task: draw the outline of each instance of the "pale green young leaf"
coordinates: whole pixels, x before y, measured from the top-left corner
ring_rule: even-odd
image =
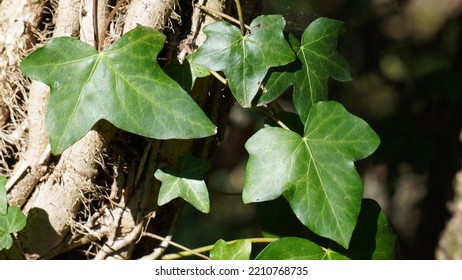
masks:
[[[221,239],[216,242],[214,246],[210,252],[210,258],[213,260],[249,260],[251,252],[252,246],[251,242],[246,239],[234,241],[229,243]]]
[[[139,26],[125,34],[115,43],[99,53],[91,46],[81,41],[67,37],[53,38],[43,47],[35,51],[21,62],[21,71],[30,77],[43,82],[51,87],[51,94],[47,110],[46,120],[48,133],[53,154],[60,153],[85,135],[97,121],[104,119],[123,130],[148,137],[161,139],[180,138],[197,138],[212,135],[217,132],[215,126],[187,93],[174,81],[167,76],[156,62],[156,57],[164,46],[165,35],[150,28]]]
[[[3,234],[1,231],[0,233],[0,251],[4,249],[10,249],[13,244],[13,240],[11,236],[11,234]]]
[[[214,71],[223,71],[228,81],[232,94],[243,107],[250,107],[254,98],[260,88],[267,71],[271,67],[284,65],[294,60],[295,56],[292,50],[282,34],[285,26],[285,21],[281,15],[269,15],[267,16],[258,16],[251,24],[251,33],[243,36],[238,28],[224,21],[213,23],[206,26],[203,30],[207,37],[206,41],[197,51],[193,60],[195,63],[203,65]]]
[[[8,207],[6,215],[0,215],[0,250],[4,249],[8,249],[11,247],[12,243],[11,233],[17,232],[21,230],[25,227],[26,223],[26,216],[22,212],[19,207],[15,206],[11,206],[13,207]]]
[[[208,213],[210,209],[210,204],[208,192],[204,179],[204,175],[211,165],[208,162],[196,159],[189,154],[187,156],[181,157],[178,161],[176,169],[165,168],[157,170],[154,175],[162,183],[158,198],[158,205],[163,205],[178,197],[182,198],[203,213]]]
[[[243,196],[244,203],[265,201],[272,200],[282,195],[287,199],[292,209],[300,221],[315,233],[333,240],[347,248],[360,211],[362,192],[362,183],[354,165],[354,161],[367,157],[378,147],[380,139],[365,121],[350,114],[338,102],[318,102],[312,106],[306,122],[303,136],[296,133],[279,128],[268,127],[259,131],[247,141],[245,146],[249,154]]]

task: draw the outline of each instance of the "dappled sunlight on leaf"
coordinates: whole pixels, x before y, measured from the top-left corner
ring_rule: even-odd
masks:
[[[367,157],[378,147],[380,140],[373,130],[363,120],[348,113],[338,102],[319,102],[312,106],[305,125],[304,136],[279,128],[264,128],[251,137],[245,145],[250,155],[246,172],[246,178],[243,194],[243,199],[245,203],[273,200],[282,195],[288,200],[297,217],[311,230],[320,235],[334,240],[343,246],[347,248],[359,214],[362,194],[362,183],[354,165],[354,161]]]
[[[85,135],[97,121],[104,119],[123,130],[148,137],[160,139],[181,138],[198,138],[216,134],[216,128],[190,96],[174,81],[167,76],[156,62],[156,57],[164,46],[165,35],[147,27],[138,26],[105,50],[99,53],[91,46],[78,40],[68,37],[53,38],[43,47],[30,54],[21,64],[21,70],[30,77],[43,82],[51,87],[51,95],[47,109],[46,123],[53,153],[58,154],[73,144]]]

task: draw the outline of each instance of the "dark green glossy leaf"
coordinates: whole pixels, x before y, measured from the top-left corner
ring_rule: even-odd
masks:
[[[204,180],[204,176],[210,165],[208,162],[196,159],[189,154],[187,156],[179,158],[176,169],[165,168],[156,171],[154,175],[162,183],[158,199],[158,205],[163,205],[178,197],[182,198],[188,202],[201,212],[208,213],[210,209],[210,205],[208,191]]]
[[[257,204],[257,214],[259,219],[259,223],[265,236],[274,237],[299,237],[307,239],[319,245],[327,251],[336,252],[351,259],[369,260],[370,259],[395,259],[397,255],[398,244],[396,236],[379,205],[374,200],[368,199],[363,199],[358,220],[351,239],[349,248],[346,249],[332,241],[321,237],[306,229],[294,215],[285,199],[279,198],[276,200]]]
[[[51,87],[51,94],[47,110],[46,123],[53,153],[60,153],[85,135],[99,119],[105,119],[120,129],[148,137],[161,139],[180,138],[195,138],[208,136],[216,133],[216,128],[188,94],[162,71],[156,61],[157,56],[164,46],[165,35],[147,27],[139,26],[125,34],[115,43],[100,53],[88,44],[72,38],[64,37],[51,39],[45,46],[35,51],[21,62],[21,71],[32,78],[43,82]]]
[[[347,248],[360,211],[362,192],[362,184],[353,162],[366,157],[376,149],[379,144],[379,138],[366,122],[350,114],[337,102],[318,102],[312,106],[305,125],[304,136],[279,128],[268,127],[259,131],[247,141],[245,146],[249,154],[243,196],[244,203],[265,201],[272,200],[282,195],[287,199],[293,211],[303,224],[315,233],[333,240]]]
[[[329,77],[339,81],[347,81],[351,80],[350,68],[344,58],[339,55],[336,51],[338,37],[343,31],[343,23],[339,21],[325,18],[319,18],[310,24],[302,36],[301,44],[294,36],[288,37],[292,47],[297,55],[298,61],[281,68],[271,74],[265,85],[265,89],[259,101],[260,105],[268,103],[275,99],[285,91],[290,85],[294,85],[294,104],[303,122],[306,120],[311,105],[319,101],[323,101],[327,100],[327,82]]]
[[[207,25],[203,30],[207,37],[206,41],[198,50],[193,60],[195,63],[203,65],[214,71],[223,71],[227,78],[231,90],[234,96],[241,105],[245,107],[250,107],[254,98],[255,97],[268,70],[271,67],[284,65],[294,60],[295,56],[292,50],[282,34],[285,26],[285,21],[281,15],[270,15],[257,17],[251,24],[251,34],[243,36],[238,28],[226,22],[218,22]]]
[[[349,258],[334,251],[322,247],[308,240],[294,237],[287,237],[274,241],[262,250],[256,258],[256,260],[344,260]]]
[[[239,240],[227,243],[226,241],[222,240],[218,240],[210,252],[210,258],[213,260],[249,260],[251,252],[252,246],[251,242],[246,239],[242,240]]]
[[[385,215],[376,201],[369,199],[363,199],[357,225],[353,233],[353,234],[348,251],[339,246],[331,246],[329,247],[347,256],[352,259],[358,259],[362,260],[375,259],[381,260],[386,259],[395,259],[397,255],[398,244],[398,240],[389,223]]]
[[[21,230],[25,227],[26,223],[26,217],[17,206],[8,207],[7,215],[0,215],[0,250],[4,249],[8,249],[11,247],[12,243],[11,233],[17,232]]]
[[[6,183],[6,178],[2,176],[0,176],[0,215],[5,215],[7,212],[7,196],[5,187]]]

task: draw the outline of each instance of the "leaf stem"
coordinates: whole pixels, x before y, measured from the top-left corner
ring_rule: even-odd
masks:
[[[228,83],[226,79],[224,78],[219,74],[215,71],[211,70],[209,70],[210,73],[222,83],[225,85],[229,84]]]
[[[208,256],[201,254],[202,252],[196,249],[190,249],[182,245],[172,241],[167,241],[169,244],[173,246],[183,250],[184,254],[188,254],[184,256],[190,256],[195,255],[203,259],[209,260],[210,259]],[[165,241],[165,237],[164,239],[163,237],[152,233],[146,232],[144,232],[143,235],[147,237],[153,238],[161,241]]]
[[[222,12],[207,8],[208,7],[198,4],[194,4],[194,6],[203,10],[211,14],[215,14],[226,19],[227,20],[238,25],[240,25],[240,21]],[[245,29],[246,29],[249,31],[251,31],[251,27],[248,25],[244,24]]]
[[[214,243],[213,245],[209,245],[202,247],[201,247],[194,249],[190,249],[181,252],[168,254],[164,255],[162,259],[165,260],[174,260],[195,255],[195,253],[197,253],[201,254],[210,251],[214,247]],[[278,239],[279,238],[270,238],[263,237],[259,238],[249,238],[245,240],[249,240],[252,243],[270,243]],[[241,240],[242,239],[237,239],[239,240],[233,240],[226,243],[229,243]]]
[[[239,0],[234,0],[234,1],[236,5],[237,10],[239,19],[239,23],[242,36],[245,36],[245,26],[243,18],[242,9]]]
[[[94,41],[94,45],[95,49],[99,52],[99,47],[100,45],[99,40],[98,21],[98,2],[97,0],[93,0],[93,25]]]
[[[275,122],[282,128],[289,131],[292,131],[289,127],[280,120],[275,117],[274,115],[263,108],[262,107],[258,107],[261,111]]]

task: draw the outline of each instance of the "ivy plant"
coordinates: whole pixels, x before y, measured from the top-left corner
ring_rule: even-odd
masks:
[[[272,15],[268,16],[261,16],[255,19],[250,25],[252,32],[247,35],[242,35],[240,29],[228,23],[221,21],[206,26],[203,30],[208,38],[195,55],[193,61],[197,64],[205,66],[214,71],[223,71],[227,77],[231,91],[238,102],[245,107],[251,107],[253,99],[257,94],[259,89],[266,74],[271,67],[284,65],[294,61],[294,54],[289,45],[284,38],[283,33],[285,22],[282,16],[278,15]]]
[[[337,41],[343,30],[343,22],[320,17],[307,27],[300,40],[289,34],[284,34],[285,20],[281,15],[263,15],[253,20],[247,31],[222,20],[202,28],[207,37],[204,44],[185,60],[186,65],[172,64],[164,70],[155,61],[165,42],[165,35],[148,27],[138,26],[106,49],[98,52],[93,47],[78,40],[65,37],[55,38],[23,60],[21,70],[30,77],[46,83],[51,89],[46,122],[53,153],[59,154],[81,138],[98,120],[105,119],[120,129],[150,138],[163,139],[179,138],[188,139],[210,136],[216,133],[216,127],[188,94],[196,80],[211,73],[224,76],[236,101],[243,107],[257,107],[267,110],[289,87],[293,87],[293,101],[297,114],[286,114],[269,111],[271,120],[248,140],[245,146],[249,154],[242,197],[244,203],[267,203],[282,198],[293,217],[280,223],[283,228],[290,222],[303,230],[291,234],[265,231],[276,239],[257,255],[256,259],[320,259],[393,258],[396,240],[381,210],[373,203],[362,199],[363,187],[354,162],[369,157],[377,148],[381,140],[365,121],[351,114],[339,103],[328,100],[328,79],[347,81],[351,79],[350,69],[345,59],[337,53]],[[182,198],[204,213],[209,211],[211,205],[204,177],[211,164],[185,154],[174,167],[161,168],[153,174],[162,184],[157,203],[163,205],[176,198]],[[210,258],[215,259],[250,259],[252,246],[249,239],[226,243],[221,239],[211,249]],[[362,246],[360,241],[366,233],[374,246]],[[16,224],[0,232],[7,235],[21,228]],[[5,215],[5,207],[0,208]]]
[[[34,52],[22,61],[21,70],[30,77],[49,85],[52,92],[47,109],[46,121],[49,138],[53,153],[59,154],[85,135],[97,121],[104,119],[123,130],[148,137],[160,139],[205,137],[215,134],[216,127],[180,85],[167,76],[156,62],[156,57],[165,44],[165,35],[146,27],[138,26],[105,50],[98,53],[93,47],[77,39],[66,37],[53,38],[43,47]]]
[[[189,154],[179,158],[176,170],[167,168],[157,170],[154,175],[162,184],[158,199],[158,205],[163,205],[178,197],[181,197],[203,213],[208,213],[210,209],[209,197],[207,188],[204,179],[204,175],[211,165],[207,162],[199,159],[196,159]]]
[[[26,218],[18,206],[9,206],[7,203],[7,196],[5,187],[6,183],[6,179],[0,176],[0,251],[4,249],[9,249],[13,245],[13,241],[12,234],[22,230],[26,224]]]

